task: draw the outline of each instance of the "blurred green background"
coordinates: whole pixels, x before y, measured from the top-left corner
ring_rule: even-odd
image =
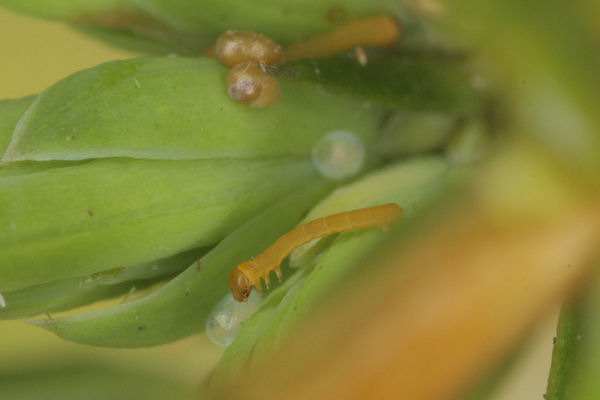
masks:
[[[0,398],[107,398],[162,398],[168,393],[172,399],[177,392],[183,395],[192,392],[208,375],[220,356],[222,349],[213,344],[203,335],[196,335],[165,346],[135,350],[106,349],[74,344],[59,339],[50,333],[20,321],[0,321]],[[2,61],[0,65],[0,99],[15,98],[38,93],[57,81],[74,72],[109,60],[129,58],[137,55],[95,41],[62,24],[23,16],[0,9],[0,47],[2,51]],[[510,372],[502,391],[494,400],[541,399],[545,389],[556,320],[556,313],[536,331],[514,370]],[[109,304],[95,304],[93,308],[104,308]]]

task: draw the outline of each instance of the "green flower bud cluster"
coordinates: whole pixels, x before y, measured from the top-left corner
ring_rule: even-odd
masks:
[[[227,292],[227,274],[239,263],[256,255],[300,221],[321,198],[350,179],[334,182],[320,175],[311,161],[311,150],[323,136],[332,131],[351,132],[366,150],[366,171],[381,163],[376,150],[385,147],[390,158],[444,147],[460,117],[478,114],[480,93],[470,87],[461,60],[440,54],[404,56],[398,49],[363,51],[361,60],[352,52],[333,57],[299,60],[277,67],[282,96],[276,104],[264,109],[251,108],[230,99],[225,88],[228,69],[212,58],[153,57],[111,62],[73,74],[36,96],[0,102],[0,319],[20,318],[53,313],[120,296],[128,301],[107,309],[68,317],[31,321],[66,339],[77,342],[110,347],[140,347],[165,343],[203,330],[208,314]],[[231,28],[261,31],[284,44],[321,32],[353,16],[386,11],[402,14],[394,2],[349,2],[340,10],[327,3],[304,2],[298,11],[297,4],[276,2],[247,9],[224,3],[189,6],[186,2],[134,1],[98,1],[85,3],[36,2],[3,2],[16,9],[76,23],[98,23],[108,16],[135,30],[141,19],[120,19],[116,16],[145,15],[160,25],[148,25],[142,31],[169,35],[193,37],[201,43]],[[366,177],[359,186],[341,189],[309,214],[314,217],[387,202],[399,203],[408,217],[446,187],[451,166],[439,156],[402,162]],[[406,138],[389,144],[389,139],[397,134],[393,123],[396,110],[405,110],[408,120],[419,120]],[[367,232],[365,242],[344,258],[346,265],[376,245],[378,236]],[[316,254],[333,242],[325,240],[301,256],[303,264],[311,264]],[[440,115],[448,124],[430,124],[429,115]],[[324,279],[318,293],[322,293],[336,281]],[[290,273],[290,283],[314,269],[310,268],[296,275]],[[433,112],[419,119],[417,111]],[[423,148],[413,145],[421,141],[429,144]]]
[[[185,310],[185,327],[155,323],[163,332],[141,329],[155,325],[138,315],[125,321],[135,338],[120,334],[120,343],[112,342],[114,334],[105,335],[107,345],[139,346],[166,342],[203,328],[203,316],[225,294],[227,273],[236,263],[257,253],[272,240],[294,225],[313,203],[333,186],[318,175],[310,161],[311,146],[324,134],[334,129],[352,130],[365,144],[372,142],[381,113],[377,108],[365,108],[361,101],[322,91],[317,93],[304,83],[284,82],[285,97],[273,107],[263,110],[250,109],[228,98],[224,85],[227,70],[213,59],[149,58],[107,63],[72,75],[35,97],[0,102],[2,157],[0,172],[0,289],[5,305],[0,310],[0,318],[16,318],[67,309],[163,281],[188,268],[188,273],[175,278],[185,293],[175,295],[179,304],[166,306],[168,296],[156,295],[161,306],[148,314],[149,319],[169,314],[173,308]],[[265,214],[247,227],[244,236],[255,237],[263,223],[276,234],[225,246],[222,241],[253,215]],[[211,268],[211,262],[191,263],[219,243],[206,257],[228,257]],[[281,204],[276,212],[271,205],[289,196],[297,198]],[[194,290],[189,279],[199,279],[202,288]],[[196,310],[197,324],[189,324],[190,315]]]
[[[179,54],[199,54],[213,44],[219,35],[230,29],[261,32],[282,44],[293,43],[330,30],[350,19],[381,13],[392,14],[404,19],[408,17],[408,11],[402,3],[392,0],[347,0],[343,2],[313,0],[295,1],[271,0],[251,3],[235,0],[104,0],[82,1],[41,0],[24,1],[16,0],[1,0],[0,4],[13,10],[47,18],[56,19],[70,23],[87,33],[117,45],[149,54],[163,55],[175,52]]]

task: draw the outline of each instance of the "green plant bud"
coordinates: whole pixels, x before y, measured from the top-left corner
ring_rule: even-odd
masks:
[[[147,262],[176,254],[189,249],[213,245],[251,215],[292,190],[315,179],[316,173],[308,161],[298,161],[288,158],[255,160],[214,159],[210,160],[156,160],[110,159],[94,160],[78,165],[0,179],[0,276],[0,291],[10,291],[59,279],[76,277],[104,270]]]
[[[342,211],[366,207],[389,202],[394,202],[403,208],[402,220],[406,221],[419,212],[422,207],[427,205],[426,199],[443,189],[451,171],[449,164],[439,157],[417,157],[369,174],[354,182],[335,190],[331,195],[319,202],[302,221],[303,223]],[[326,248],[332,241],[332,237],[324,237],[310,242],[294,250],[290,256],[290,265],[294,267],[307,264]]]
[[[416,154],[439,149],[449,138],[458,125],[458,117],[445,113],[402,112],[398,112],[391,115],[385,123],[375,146],[377,154],[387,157]]]
[[[186,56],[200,56],[209,46],[214,45],[214,41],[204,40],[199,40],[197,36],[184,34],[168,30],[160,25],[149,17],[143,16],[140,20],[141,28],[134,26],[129,30],[119,29],[120,24],[106,23],[102,26],[99,21],[88,18],[74,25],[75,29],[98,40],[103,41],[112,46],[121,48],[134,53],[152,56],[167,56],[171,55]]]
[[[46,18],[61,19],[73,19],[83,15],[89,15],[106,12],[115,12],[121,10],[129,10],[134,9],[133,1],[129,0],[97,0],[75,1],[47,0],[29,0],[25,1],[17,0],[0,0],[0,5],[15,11]]]
[[[198,55],[214,42],[212,31],[203,35],[191,34],[170,28],[140,8],[135,0],[102,0],[80,1],[44,0],[0,0],[0,6],[8,8],[14,11],[44,18],[59,20],[72,24],[75,28],[85,33],[114,45],[142,54],[165,55],[175,53],[182,55]]]
[[[596,275],[576,298],[563,305],[557,328],[557,332],[552,357],[552,363],[549,375],[547,391],[545,397],[549,400],[592,400],[600,397],[600,385],[597,379],[597,373],[600,366],[600,321],[599,317],[600,297],[600,281],[596,270]]]
[[[144,54],[164,55],[174,53],[181,55],[199,55],[214,43],[219,35],[231,29],[256,31],[270,36],[283,44],[294,42],[328,31],[352,19],[384,13],[392,14],[414,25],[414,20],[402,4],[391,0],[376,0],[372,1],[352,0],[339,3],[328,1],[321,2],[314,0],[298,2],[271,1],[249,4],[236,0],[221,1],[211,0],[196,1],[186,0],[169,1],[159,0],[103,0],[81,1],[39,0],[0,0],[0,5],[16,11],[41,17],[61,20],[72,24],[86,33],[113,44]],[[410,34],[416,33],[413,26]]]
[[[204,0],[200,2],[192,0],[145,0],[136,2],[144,11],[178,31],[193,32],[199,35],[216,37],[229,29],[260,32],[283,44],[301,40],[326,31],[352,18],[376,14],[387,13],[403,16],[407,15],[403,3],[391,0],[347,0],[341,3],[328,0],[324,1],[316,0],[293,1],[269,0],[251,3],[238,0]]]
[[[17,176],[30,174],[56,168],[61,168],[75,166],[83,163],[86,161],[67,161],[60,160],[56,161],[46,161],[42,162],[34,161],[28,161],[4,163],[0,163],[0,178]]]
[[[483,121],[475,119],[475,120],[466,121],[454,134],[445,149],[446,158],[451,162],[458,165],[471,163],[479,161],[483,159],[490,147],[491,139],[485,123]]]
[[[223,157],[251,157],[281,155],[309,155],[312,145],[328,131],[341,129],[352,131],[368,143],[375,132],[379,114],[377,109],[366,107],[360,101],[314,89],[308,85],[292,82],[281,82],[282,97],[278,103],[265,109],[257,109],[245,106],[229,98],[225,84],[227,69],[215,60],[178,58],[147,58],[111,62],[74,74],[43,92],[27,111],[16,128],[11,143],[2,160],[6,161],[37,160],[75,160],[106,157],[122,157],[168,159],[193,159]]]
[[[410,218],[419,211],[421,207],[428,203],[424,200],[431,196],[433,192],[441,190],[445,185],[452,171],[451,165],[439,157],[417,157],[393,164],[382,169],[374,171],[358,180],[336,189],[331,195],[319,202],[303,220],[305,222],[339,212],[386,203],[393,202],[403,208],[403,220]]]
[[[33,95],[18,99],[10,99],[0,101],[0,153],[4,153],[10,142],[15,128],[19,120],[38,95]],[[76,162],[64,161],[36,162],[28,162],[18,162],[6,163],[0,162],[0,178],[28,174],[54,168],[66,167],[76,165]]]
[[[116,347],[140,347],[156,345],[172,341],[205,329],[205,322],[211,310],[229,290],[227,277],[232,269],[239,263],[259,253],[281,235],[294,226],[314,203],[331,189],[331,183],[316,178],[312,183],[290,195],[282,198],[277,202],[246,222],[222,241],[206,255],[166,285],[147,296],[109,309],[61,318],[29,321],[50,331],[67,340],[99,346]]]
[[[58,280],[26,288],[12,292],[6,292],[2,293],[5,305],[0,311],[0,319],[15,319],[66,310],[99,301],[123,295],[127,295],[132,291],[143,289],[159,282],[169,279],[186,268],[207,251],[203,249],[194,249],[171,257],[129,267],[122,267],[91,274],[81,277]]]
[[[412,53],[408,51],[374,49],[365,51],[366,64],[361,64],[355,52],[329,57],[299,60],[284,64],[276,71],[277,75],[296,81],[306,81],[321,88],[359,98],[366,102],[391,108],[421,112],[441,112],[445,113],[472,112],[478,108],[481,101],[479,92],[471,87],[469,75],[465,69],[465,56],[460,54],[437,52]]]
[[[314,305],[336,286],[349,276],[360,272],[360,264],[380,243],[385,234],[377,228],[347,232],[340,234],[322,256],[310,266],[300,269],[281,286],[271,292],[257,313],[243,325],[237,338],[226,351],[213,377],[213,384],[223,383],[235,378],[236,373],[257,362],[271,353],[276,345]],[[303,221],[311,220],[324,215],[372,205],[393,202],[401,206],[405,211],[398,227],[408,219],[413,219],[419,214],[423,214],[448,187],[450,172],[448,164],[439,158],[418,158],[394,165],[372,173],[353,183],[337,189],[314,208]]]

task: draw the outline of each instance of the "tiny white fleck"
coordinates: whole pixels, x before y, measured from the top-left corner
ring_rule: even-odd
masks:
[[[136,78],[133,78],[135,83],[138,88],[141,88],[141,86],[139,82]]]
[[[367,55],[363,47],[356,47],[355,50],[355,54],[358,61],[361,66],[366,66],[368,60]]]
[[[177,56],[177,54],[175,53],[171,53],[166,56],[169,58],[176,58]]]
[[[0,293],[0,306],[1,308],[5,308],[6,307],[6,303],[4,298]]]

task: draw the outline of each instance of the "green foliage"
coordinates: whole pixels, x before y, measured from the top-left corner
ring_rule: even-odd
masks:
[[[194,249],[171,257],[137,265],[126,268],[124,267],[107,270],[76,278],[63,279],[24,288],[20,290],[2,293],[6,306],[0,309],[0,319],[11,319],[35,316],[41,314],[67,310],[101,300],[112,298],[130,293],[170,279],[187,267],[207,251],[203,249]]]
[[[600,304],[599,280],[597,277],[586,286],[585,290],[574,299],[563,306],[557,329],[546,396],[547,400],[590,400],[597,399],[600,394],[600,385],[596,377],[600,360],[600,321],[598,311]]]
[[[368,143],[374,135],[378,116],[378,109],[365,109],[361,102],[323,92],[317,92],[309,86],[290,82],[282,82],[283,97],[275,106],[264,109],[251,108],[232,101],[225,90],[226,69],[215,60],[179,58],[147,58],[111,62],[74,74],[44,91],[27,111],[16,128],[10,145],[2,161],[41,160],[73,160],[109,157],[123,157],[165,159],[194,159],[224,157],[240,158],[282,155],[306,156],[310,151],[312,144],[325,133],[334,129],[350,129]]]
[[[332,187],[328,182],[316,181],[301,190],[283,198],[243,224],[197,262],[192,265],[166,285],[148,296],[105,310],[67,317],[33,321],[31,322],[51,331],[61,337],[71,341],[99,346],[120,347],[140,347],[162,344],[204,330],[206,319],[212,309],[228,291],[227,277],[232,267],[261,251],[279,236],[296,224],[311,205],[326,193]]]
[[[11,140],[14,129],[18,121],[22,116],[26,110],[37,96],[28,96],[20,99],[9,99],[0,101],[0,151],[6,149]]]
[[[404,209],[405,223],[420,224],[414,218],[440,206],[433,201],[475,175],[480,165],[490,170],[482,202],[503,217],[523,221],[540,215],[563,214],[578,204],[564,181],[586,193],[597,189],[600,175],[600,57],[595,17],[600,11],[591,0],[572,2],[450,0],[442,17],[416,13],[403,2],[392,0],[363,1],[279,0],[96,0],[90,1],[0,0],[7,8],[65,22],[99,39],[151,55],[200,55],[228,29],[258,31],[285,45],[326,32],[356,17],[387,13],[402,21],[404,42],[391,49],[366,50],[366,65],[355,52],[282,64],[270,71],[281,84],[282,99],[273,106],[259,110],[231,101],[226,91],[227,68],[207,57],[155,57],[110,62],[73,74],[36,96],[0,101],[0,301],[0,319],[19,318],[66,310],[151,287],[153,292],[107,309],[82,314],[29,321],[67,340],[97,346],[128,348],[161,345],[204,330],[207,316],[228,291],[227,276],[235,265],[256,255],[298,223],[346,210],[394,201]],[[373,272],[361,268],[381,247],[387,234],[371,229],[341,234],[302,248],[292,257],[303,268],[295,271],[284,265],[285,281],[269,291],[259,311],[244,324],[237,339],[226,351],[210,383],[223,386],[270,355],[327,294],[350,277]],[[548,387],[548,400],[591,400],[600,397],[596,376],[599,367],[598,285],[592,285],[589,296],[563,309]],[[368,174],[341,182],[330,182],[319,176],[309,161],[312,147],[326,132],[345,129],[358,135],[367,146]],[[62,378],[59,371],[55,375],[16,374],[0,382],[0,398],[26,392],[24,383],[32,379],[34,390]],[[178,392],[169,382],[157,382],[152,392],[145,377],[126,377],[133,396],[160,397]],[[110,383],[115,376],[85,367],[80,371],[64,370],[74,398],[82,394],[92,375]],[[491,131],[525,139],[493,139]],[[473,395],[486,399],[491,386]]]
[[[316,177],[312,167],[308,162],[280,158],[247,160],[243,159],[175,160],[140,160],[117,158],[95,160],[79,165],[0,179],[0,208],[3,212],[0,216],[0,241],[4,244],[0,259],[3,278],[0,284],[0,290],[9,291],[58,279],[71,278],[118,267],[133,265],[167,257],[192,248],[214,245],[244,220],[299,185],[305,185]]]
[[[258,312],[242,326],[237,339],[226,351],[213,377],[212,384],[217,386],[237,377],[239,373],[249,366],[256,365],[275,349],[302,319],[327,293],[353,275],[368,272],[360,270],[361,262],[379,246],[385,234],[381,230],[373,229],[341,233],[329,247],[324,250],[321,256],[292,275],[279,287],[271,291]],[[394,202],[404,208],[403,223],[425,212],[434,200],[456,183],[448,164],[436,157],[410,160],[376,171],[349,185],[339,189],[321,201],[305,219],[310,220],[345,210],[359,208],[375,204]]]
[[[294,42],[328,30],[348,18],[369,15],[377,13],[405,14],[405,8],[401,3],[391,0],[374,0],[366,2],[361,0],[347,0],[341,4],[333,1],[311,0],[298,1],[288,0],[265,0],[250,3],[238,0],[144,0],[135,2],[143,10],[176,31],[191,32],[215,40],[217,36],[229,29],[255,31],[263,33],[282,43]],[[342,14],[337,18],[331,14]]]
[[[398,50],[370,50],[366,52],[367,58],[367,65],[361,65],[353,52],[331,57],[299,60],[282,65],[276,72],[280,76],[295,81],[311,81],[319,87],[345,94],[379,105],[395,109],[423,112],[432,111],[439,111],[447,113],[468,112],[476,113],[481,104],[476,91],[470,86],[469,77],[464,68],[464,57],[457,54],[448,54],[433,51],[420,53],[400,49]]]
[[[134,1],[128,0],[73,0],[69,1],[53,0],[29,0],[25,1],[15,0],[2,0],[0,4],[5,7],[16,11],[47,18],[64,19],[75,19],[80,16],[112,11],[118,11],[132,9]]]

